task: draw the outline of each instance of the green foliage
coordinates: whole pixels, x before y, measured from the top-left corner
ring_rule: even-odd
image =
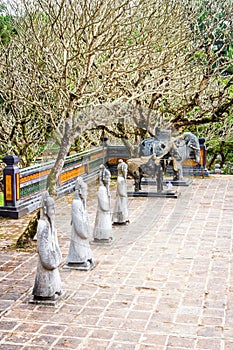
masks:
[[[233,57],[233,42],[228,46],[227,55],[231,60]]]
[[[211,123],[204,125],[199,126],[196,131],[200,137],[204,137],[206,140],[207,149],[208,167],[210,169],[214,169],[216,163],[220,163],[221,168],[223,172],[229,174],[233,174],[233,154],[232,150],[233,146],[233,133],[230,131],[233,130],[233,117],[229,116],[222,122],[220,121],[215,123]]]
[[[16,30],[14,26],[12,17],[8,15],[5,14],[5,12],[6,8],[2,5],[0,5],[0,39],[3,45],[4,45],[8,44],[10,40],[12,35],[16,34]]]
[[[196,39],[202,36],[203,40],[203,53],[197,52],[194,57],[202,60],[205,58],[205,54],[213,59],[215,62],[212,67],[212,69],[219,68],[222,64],[224,68],[221,73],[226,75],[233,74],[233,68],[231,65],[227,66],[227,59],[232,59],[232,39],[231,18],[229,18],[229,8],[233,5],[232,1],[224,1],[220,0],[212,1],[207,1],[203,0],[199,2],[199,7],[197,8],[196,19],[197,19],[196,24],[192,24]],[[207,50],[209,46],[212,50]]]

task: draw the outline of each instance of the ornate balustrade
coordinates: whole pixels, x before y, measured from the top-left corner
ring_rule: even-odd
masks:
[[[4,195],[4,206],[0,208],[0,216],[4,217],[8,217],[16,219],[25,215],[37,209],[40,204],[41,194],[46,190],[47,176],[54,165],[56,161],[50,161],[45,163],[37,164],[27,168],[20,169],[16,166],[19,161],[18,157],[12,156],[7,156],[2,160],[7,164],[3,171]],[[96,176],[97,175],[100,164],[105,164],[107,160],[107,148],[99,147],[93,149],[69,156],[66,159],[62,171],[57,180],[57,194],[60,196],[73,191],[77,176],[81,175],[87,180]]]
[[[18,157],[8,155],[3,160],[6,166],[3,170],[4,206],[0,207],[0,216],[4,217],[8,217],[16,219],[25,215],[37,209],[40,205],[41,194],[46,190],[47,176],[54,165],[55,161],[51,161],[44,163],[37,164],[27,168],[20,169],[16,166],[19,161]],[[57,192],[58,196],[64,195],[74,190],[76,178],[81,175],[86,180],[97,177],[100,164],[106,164],[113,176],[117,171],[117,165],[120,158],[125,161],[131,156],[125,146],[107,146],[105,147],[100,147],[72,155],[68,156],[65,161],[62,171],[57,180]],[[186,164],[190,166],[194,169],[193,164]],[[199,166],[198,170],[199,174],[201,169]]]

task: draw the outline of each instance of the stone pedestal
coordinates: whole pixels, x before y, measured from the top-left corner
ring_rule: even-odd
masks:
[[[160,192],[158,192],[151,190],[147,191],[141,190],[137,192],[130,192],[129,190],[128,195],[130,197],[151,197],[168,198],[177,198],[181,195],[180,192],[173,190],[164,190]]]
[[[174,186],[188,186],[192,184],[193,180],[189,178],[185,178],[181,180],[179,180],[165,179],[164,181],[164,185],[165,185],[169,182]]]
[[[94,238],[93,242],[92,240],[91,243],[91,244],[98,245],[106,245],[108,246],[112,244],[114,240],[113,237],[109,237],[108,239],[102,239]]]
[[[189,178],[185,178],[181,180],[173,180],[170,178],[165,178],[163,181],[163,186],[166,186],[169,182],[174,186],[190,186],[188,185],[192,184],[193,180]],[[154,179],[145,179],[141,182],[142,184],[143,185],[151,185],[156,186],[156,181],[152,180]]]
[[[54,306],[60,301],[63,299],[66,293],[67,292],[63,291],[59,294],[55,294],[55,296],[51,297],[41,297],[33,298],[29,300],[29,304],[33,304],[49,306]]]
[[[131,222],[128,220],[124,222],[113,222],[112,225],[114,226],[123,225],[127,225]]]
[[[95,266],[92,260],[91,262],[87,261],[89,262],[79,263],[68,263],[63,266],[63,269],[77,270],[84,271],[92,270]]]

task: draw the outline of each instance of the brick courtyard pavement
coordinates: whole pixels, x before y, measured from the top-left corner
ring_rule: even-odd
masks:
[[[7,231],[1,235],[0,306],[1,313],[0,328],[0,350],[73,349],[113,350],[117,349],[130,350],[191,350],[233,350],[233,270],[232,247],[233,221],[233,177],[222,176],[202,179],[195,179],[191,186],[178,188],[182,195],[178,198],[129,198],[130,225],[113,227],[115,239],[112,246],[91,246],[97,266],[89,272],[60,269],[63,287],[66,292],[64,299],[54,307],[33,305],[28,303],[34,281],[37,262],[37,252],[20,252],[4,248],[7,244],[6,234],[14,236],[19,227],[25,224],[25,218],[17,221],[1,220],[1,232]],[[72,195],[59,199],[56,203],[56,219],[60,244],[64,261],[68,252],[70,233],[70,211]],[[96,194],[88,201],[88,211],[93,225],[96,209]]]

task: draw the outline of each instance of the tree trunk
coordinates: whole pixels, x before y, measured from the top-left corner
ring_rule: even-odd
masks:
[[[217,157],[217,152],[218,154],[217,150],[213,155],[211,160],[210,160],[208,165],[209,167],[210,168],[211,168],[215,161]]]
[[[48,191],[51,196],[55,196],[56,194],[56,184],[59,176],[61,172],[67,155],[71,146],[73,138],[73,133],[71,124],[70,120],[69,120],[65,122],[65,129],[63,137],[61,143],[58,155],[54,166],[51,170],[48,176],[47,181],[47,186],[46,186]]]
[[[72,129],[68,121],[65,126],[65,130],[58,155],[55,164],[53,168],[50,172],[47,179],[47,189],[50,195],[56,195],[56,185],[58,177],[63,167],[65,159],[71,145],[72,141]],[[38,209],[30,220],[25,230],[22,234],[17,241],[16,246],[19,248],[23,248],[30,243],[36,234],[38,221],[39,219],[39,214],[40,210]]]
[[[67,155],[72,143],[74,134],[73,132],[72,123],[74,111],[74,100],[71,96],[69,107],[67,111],[67,118],[65,122],[65,128],[58,155],[54,166],[51,170],[48,176],[46,188],[51,196],[56,196],[57,191],[56,190],[56,186],[58,178],[61,172]],[[28,224],[25,230],[18,240],[17,242],[17,246],[20,247],[24,246],[27,242],[27,245],[33,237],[34,237],[36,233],[39,216],[39,210],[37,210]]]
[[[134,145],[133,145],[129,142],[130,141],[124,138],[122,138],[122,141],[129,152],[131,157],[133,158],[138,157],[138,147]]]
[[[37,228],[38,222],[40,215],[40,209],[38,209],[30,220],[25,230],[21,236],[18,239],[16,243],[16,246],[19,248],[24,248],[24,247],[29,245],[31,241],[35,236],[37,232]]]

